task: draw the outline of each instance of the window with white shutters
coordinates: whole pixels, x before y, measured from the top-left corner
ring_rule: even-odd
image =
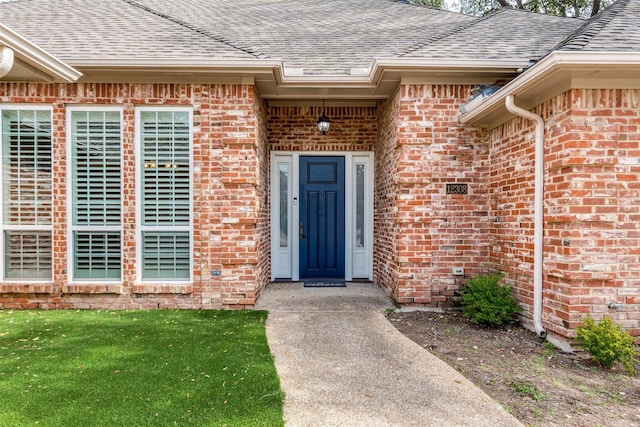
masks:
[[[42,109],[4,109],[1,116],[2,126],[2,194],[3,214],[2,225],[3,277],[7,280],[52,280],[52,152],[51,111]]]
[[[191,277],[191,110],[138,110],[138,129],[140,172],[140,211],[139,215],[141,271],[142,281],[165,280],[189,281]]]
[[[72,256],[70,265],[74,280],[121,280],[121,274],[121,145],[122,139],[120,110],[81,110],[71,109],[70,114],[70,145],[71,227],[70,243]]]

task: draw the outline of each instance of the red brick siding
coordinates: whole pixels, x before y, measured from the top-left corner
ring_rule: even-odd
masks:
[[[457,304],[464,279],[451,274],[452,267],[464,267],[467,278],[494,268],[505,272],[523,308],[524,322],[530,322],[533,296],[533,124],[518,117],[488,132],[458,126],[459,106],[465,103],[471,87],[454,85],[402,85],[394,96],[375,107],[326,107],[333,124],[329,135],[320,135],[315,126],[322,107],[269,107],[247,85],[47,84],[0,84],[0,101],[6,103],[50,105],[53,109],[54,159],[54,279],[52,284],[0,283],[0,307],[150,308],[155,307],[243,307],[252,305],[270,278],[269,151],[375,151],[374,238],[374,280],[402,304],[442,308]],[[551,332],[571,337],[586,312],[598,317],[609,314],[636,335],[640,335],[640,90],[571,90],[533,110],[546,120],[545,206],[544,325]],[[136,284],[134,110],[137,105],[186,105],[194,108],[194,283],[188,286]],[[118,105],[123,107],[123,284],[115,285],[67,285],[66,138],[66,109],[67,105]],[[468,183],[468,195],[445,195],[445,183]],[[608,309],[610,302],[623,303],[622,311]]]
[[[545,254],[544,261],[543,324],[549,331],[568,337],[574,336],[576,328],[588,312],[596,319],[608,314],[635,335],[640,335],[640,186],[640,90],[571,90],[535,109],[545,120]],[[491,265],[507,273],[508,281],[513,284],[524,309],[525,320],[530,322],[532,309],[533,265],[533,130],[531,122],[517,118],[492,131],[491,173],[492,237]],[[623,303],[623,308],[619,312],[608,307],[611,302]]]
[[[399,303],[406,305],[424,305],[441,308],[454,305],[459,298],[456,294],[465,279],[452,275],[452,267],[463,267],[467,277],[481,272],[488,256],[488,233],[489,229],[487,175],[488,146],[483,135],[475,131],[462,128],[457,123],[460,105],[465,103],[470,91],[470,86],[443,85],[401,86],[394,98],[381,106],[379,114],[381,124],[376,150],[376,242],[375,257],[377,281],[389,290]],[[466,183],[470,187],[467,195],[445,195],[445,183]]]
[[[491,246],[489,258],[492,267],[505,273],[507,282],[514,286],[514,291],[519,300],[526,308],[524,316],[531,320],[533,301],[533,250],[534,218],[533,214],[534,198],[534,137],[532,124],[524,119],[518,118],[491,132],[490,176],[491,224]]]
[[[375,161],[376,181],[374,189],[374,257],[373,261],[374,273],[374,281],[385,290],[396,300],[398,299],[399,270],[398,253],[398,231],[396,225],[396,217],[397,213],[396,200],[395,172],[398,154],[396,144],[399,138],[398,122],[400,111],[399,105],[400,101],[399,92],[380,105],[378,111],[378,134],[375,149]]]
[[[259,171],[259,181],[256,189],[259,202],[258,220],[256,227],[256,237],[258,244],[258,256],[256,268],[256,298],[261,293],[269,282],[271,277],[271,261],[270,254],[271,250],[270,229],[270,179],[269,168],[270,164],[269,151],[269,144],[267,131],[268,115],[266,104],[256,96],[254,108],[255,110],[254,114],[257,121],[257,134],[258,148],[256,152]]]
[[[331,121],[330,132],[324,136],[317,131],[317,120],[322,113],[322,107],[286,107],[274,106],[268,108],[268,130],[270,149],[274,151],[372,151],[376,136],[376,115],[374,107],[328,107],[324,110]]]
[[[54,264],[53,283],[49,285],[0,283],[0,306],[10,308],[28,307],[59,308],[153,308],[160,307],[183,308],[242,307],[254,304],[259,283],[264,284],[269,272],[257,260],[265,257],[264,245],[257,243],[265,228],[266,198],[257,187],[264,183],[266,172],[257,165],[264,164],[265,150],[264,118],[256,117],[257,101],[252,86],[240,85],[135,84],[58,84],[2,83],[0,87],[0,101],[7,103],[49,105],[53,107],[54,172],[53,183],[54,201],[53,210]],[[194,283],[187,286],[170,284],[145,285],[136,283],[135,222],[136,201],[135,189],[134,108],[143,105],[171,105],[192,106],[194,114],[193,188],[194,246],[193,259]],[[122,285],[67,285],[66,138],[66,105],[117,105],[123,108],[123,256]],[[211,270],[220,270],[221,276],[212,277]]]

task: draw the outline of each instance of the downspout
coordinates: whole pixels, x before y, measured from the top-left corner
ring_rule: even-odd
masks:
[[[8,74],[12,67],[14,62],[14,53],[12,49],[6,46],[2,46],[0,49],[0,78]]]
[[[512,113],[535,122],[535,148],[534,171],[535,178],[534,199],[534,296],[533,319],[535,332],[542,338],[546,338],[546,332],[542,325],[542,318],[543,262],[543,226],[544,204],[544,122],[541,116],[537,115],[515,105],[514,100],[514,95],[508,95],[505,100],[505,105],[508,111]]]

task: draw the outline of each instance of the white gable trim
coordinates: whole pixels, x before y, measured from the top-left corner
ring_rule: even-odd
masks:
[[[508,95],[514,95],[519,106],[530,109],[572,88],[590,88],[613,89],[636,88],[640,87],[640,52],[553,52],[521,75],[509,83],[471,110],[459,117],[462,125],[487,125],[490,129],[514,117],[505,107],[505,100]]]
[[[0,23],[0,45],[10,48],[14,51],[15,61],[12,68],[22,65],[21,78],[29,80],[43,80],[51,82],[74,82],[83,74],[56,58],[7,27]],[[11,80],[11,73],[9,77],[5,77],[5,80]]]

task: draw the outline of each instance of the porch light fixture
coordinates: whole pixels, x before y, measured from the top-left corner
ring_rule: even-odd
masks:
[[[325,100],[323,100],[323,107],[322,114],[318,120],[317,123],[317,127],[319,131],[322,135],[326,135],[328,133],[330,126],[330,119],[326,116],[325,111]]]

